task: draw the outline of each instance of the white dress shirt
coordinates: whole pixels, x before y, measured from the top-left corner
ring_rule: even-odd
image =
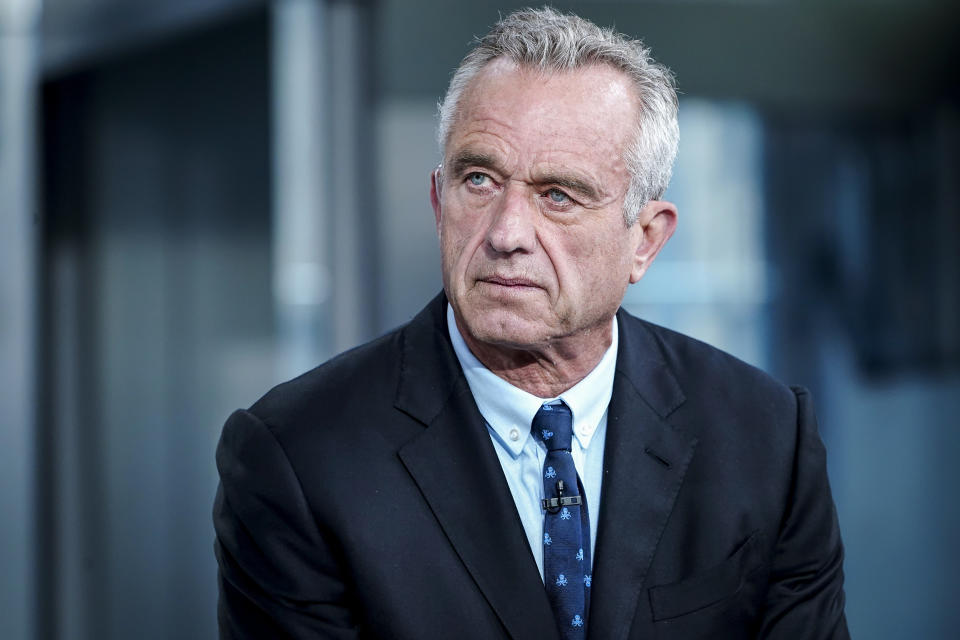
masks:
[[[612,343],[595,368],[581,381],[555,398],[540,398],[510,384],[487,369],[468,348],[457,327],[452,309],[448,303],[447,310],[448,330],[454,349],[479,410],[485,420],[542,579],[543,575],[543,513],[540,502],[544,496],[542,468],[546,453],[546,447],[530,434],[532,421],[541,405],[562,400],[571,409],[573,420],[572,457],[585,492],[590,524],[591,561],[594,555],[601,494],[603,455],[607,421],[607,409],[611,398],[618,344],[617,319],[612,319]]]

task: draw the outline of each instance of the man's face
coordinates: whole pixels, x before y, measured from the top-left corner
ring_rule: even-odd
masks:
[[[630,177],[622,157],[636,126],[635,102],[628,78],[618,71],[603,65],[546,75],[499,59],[489,64],[473,81],[461,98],[460,113],[450,132],[441,178],[434,177],[431,193],[441,245],[444,287],[462,332],[470,341],[513,348],[536,348],[566,337],[596,335],[609,339],[609,321],[621,303],[628,284],[639,279],[663,241],[651,252],[644,231],[652,215],[641,214],[641,221],[627,229],[622,208]]]

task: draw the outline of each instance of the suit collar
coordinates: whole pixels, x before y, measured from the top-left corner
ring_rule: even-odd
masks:
[[[446,332],[444,321],[446,298],[441,292],[405,327],[402,333],[400,375],[394,406],[426,425],[430,425],[447,403],[462,373]]]
[[[421,491],[462,562],[510,635],[515,638],[555,638],[556,631],[549,603],[514,503],[488,433],[451,346],[444,322],[445,298],[441,293],[403,331],[401,372],[394,406],[427,426],[424,431],[400,449],[399,456]]]
[[[619,639],[628,636],[648,570],[695,450],[697,439],[668,423],[669,416],[685,401],[684,393],[668,365],[661,345],[648,326],[621,310],[618,315],[620,327],[620,345],[614,389],[609,409],[604,459],[603,494],[600,511],[589,628],[590,638]]]
[[[634,391],[661,419],[665,419],[684,403],[686,399],[682,389],[667,361],[666,355],[660,342],[648,324],[620,309],[617,314],[619,326],[621,347],[618,354],[617,369]]]

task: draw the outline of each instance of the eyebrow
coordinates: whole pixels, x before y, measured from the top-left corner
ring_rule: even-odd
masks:
[[[458,175],[470,167],[479,167],[494,170],[499,169],[499,164],[492,155],[466,150],[455,155],[451,162],[453,175]]]
[[[573,176],[560,174],[546,174],[538,177],[537,182],[544,185],[549,184],[555,185],[569,189],[591,200],[599,200],[601,195],[595,187],[589,183],[583,180]]]
[[[542,185],[554,185],[569,189],[590,200],[600,200],[603,194],[589,182],[572,175],[559,173],[546,173],[535,179],[536,183]],[[451,164],[454,175],[459,175],[471,167],[479,167],[502,173],[502,169],[496,158],[492,155],[467,149],[456,154],[452,159]]]

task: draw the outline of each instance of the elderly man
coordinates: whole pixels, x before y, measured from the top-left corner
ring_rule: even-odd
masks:
[[[221,480],[214,513],[220,574],[219,624],[223,638],[737,638],[846,638],[841,541],[809,397],[702,343],[645,323],[619,310],[627,286],[640,280],[676,227],[677,209],[663,199],[677,147],[677,106],[672,77],[641,44],[577,18],[544,9],[519,11],[502,20],[459,65],[440,110],[441,165],[430,176],[430,195],[441,246],[444,291],[409,324],[272,390],[248,410],[233,413],[224,429],[217,457]]]

